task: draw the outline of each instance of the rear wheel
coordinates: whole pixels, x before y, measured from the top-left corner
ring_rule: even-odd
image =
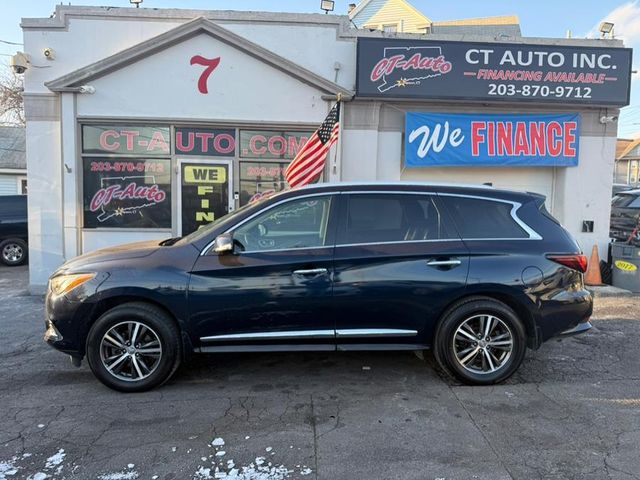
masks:
[[[0,259],[5,265],[12,266],[22,265],[27,259],[28,251],[27,243],[20,239],[7,239],[7,240],[0,242]]]
[[[108,311],[97,320],[90,330],[87,341],[87,360],[95,376],[103,383],[113,389],[125,392],[138,392],[148,390],[167,381],[178,367],[181,359],[180,334],[174,320],[162,310],[152,305],[137,302],[124,304]]]
[[[521,364],[526,350],[526,335],[523,323],[511,308],[499,301],[483,297],[475,297],[461,301],[446,312],[436,333],[434,344],[434,356],[443,369],[465,383],[479,385],[487,385],[502,382],[511,376]]]

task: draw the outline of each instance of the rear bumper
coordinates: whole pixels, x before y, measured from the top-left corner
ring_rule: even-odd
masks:
[[[593,311],[593,299],[591,293],[584,289],[577,290],[565,290],[558,293],[542,303],[541,310],[541,316],[538,323],[540,330],[542,343],[554,337],[574,335],[585,332],[591,328],[589,321]]]

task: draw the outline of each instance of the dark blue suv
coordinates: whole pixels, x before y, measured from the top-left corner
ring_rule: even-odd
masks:
[[[554,336],[588,331],[593,299],[582,283],[587,261],[574,240],[544,208],[544,196],[478,187],[395,183],[391,184],[327,184],[287,191],[238,210],[185,237],[109,248],[78,257],[62,266],[50,279],[46,301],[46,342],[69,355],[78,366],[85,355],[93,372],[105,384],[120,391],[142,391],[166,382],[189,352],[400,350],[431,349],[442,368],[469,384],[492,384],[508,378],[521,364],[527,347],[535,349]]]

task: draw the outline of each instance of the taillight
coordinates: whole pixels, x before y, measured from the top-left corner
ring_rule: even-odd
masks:
[[[573,255],[547,255],[548,259],[572,269],[576,270],[582,273],[585,273],[587,269],[588,263],[587,256],[579,254],[575,254]]]

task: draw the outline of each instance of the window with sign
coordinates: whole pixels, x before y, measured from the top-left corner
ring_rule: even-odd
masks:
[[[240,205],[245,205],[285,189],[287,185],[284,175],[284,171],[290,162],[254,162],[240,161]]]
[[[244,205],[285,189],[287,185],[284,176],[284,171],[290,162],[306,142],[313,132],[307,131],[267,130],[240,130],[239,136],[240,176],[240,205]]]
[[[169,127],[108,125],[84,125],[82,129],[83,151],[83,208],[84,228],[157,228],[168,229],[172,227],[171,208],[171,183],[170,136]]]

